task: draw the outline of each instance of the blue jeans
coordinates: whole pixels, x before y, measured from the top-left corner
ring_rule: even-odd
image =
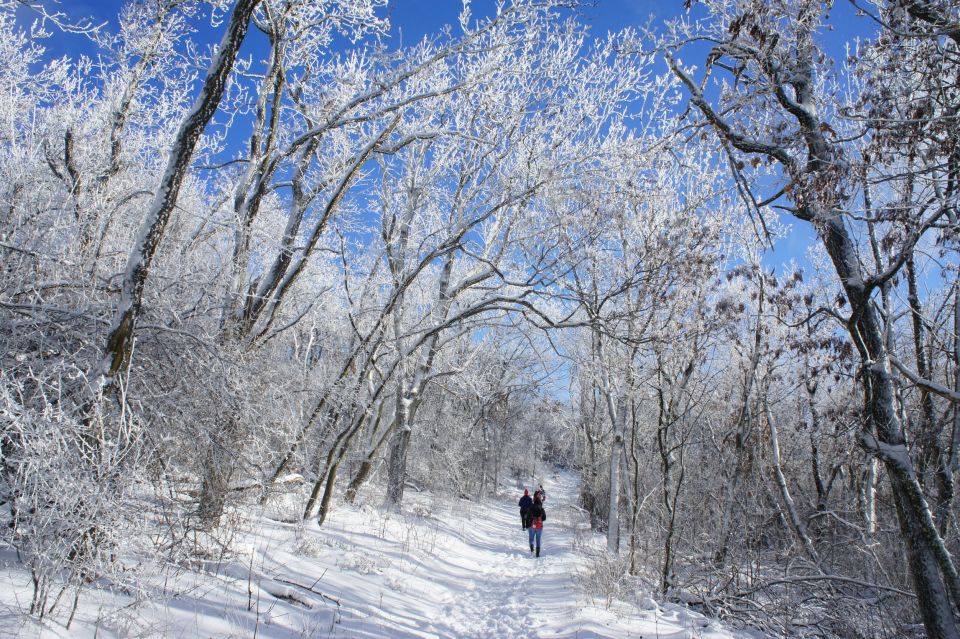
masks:
[[[535,528],[531,527],[528,529],[529,541],[530,545],[534,546],[539,548],[541,544],[542,528]]]

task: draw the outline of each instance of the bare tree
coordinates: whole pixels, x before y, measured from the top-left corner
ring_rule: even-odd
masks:
[[[814,35],[823,18],[824,4],[812,1],[800,2],[707,4],[714,20],[709,37],[715,42],[706,67],[706,77],[699,82],[678,62],[676,46],[699,36],[690,31],[677,30],[673,47],[665,52],[671,68],[686,87],[704,123],[717,133],[737,172],[762,158],[777,163],[788,180],[781,191],[763,204],[783,196],[791,200],[790,213],[812,224],[832,263],[852,310],[846,325],[862,360],[866,409],[872,431],[862,432],[862,444],[881,459],[891,480],[902,536],[910,557],[911,573],[925,626],[930,637],[957,637],[954,614],[960,599],[960,582],[954,565],[938,533],[907,449],[903,425],[898,413],[895,384],[888,344],[873,296],[877,289],[899,272],[919,238],[946,214],[942,208],[914,219],[885,270],[874,273],[864,272],[850,225],[851,184],[848,153],[837,140],[840,124],[829,117],[831,105],[821,75],[824,60]],[[703,88],[712,75],[730,70],[732,83],[714,99]]]

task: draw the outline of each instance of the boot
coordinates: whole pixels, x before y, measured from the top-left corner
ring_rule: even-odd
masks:
[[[540,555],[540,548],[538,545],[536,548],[536,557],[539,557]]]
[[[530,547],[530,551],[533,552],[534,552],[534,546],[531,542]]]

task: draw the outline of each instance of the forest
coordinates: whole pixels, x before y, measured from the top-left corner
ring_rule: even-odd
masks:
[[[501,481],[521,482],[549,466],[579,474],[578,507],[604,540],[607,579],[649,584],[656,597],[774,637],[960,638],[960,530],[956,489],[960,446],[960,7],[955,0],[684,0],[667,17],[608,34],[591,31],[574,0],[463,1],[457,22],[416,42],[391,39],[389,0],[130,0],[105,24],[52,0],[0,0],[0,541],[33,580],[22,614],[41,618],[105,581],[121,585],[135,566],[179,565],[229,552],[237,512],[285,500],[288,518],[320,530],[336,509],[361,504],[400,512],[410,492],[438,491],[472,502],[502,499]],[[51,53],[66,37],[85,43],[74,53]],[[791,245],[794,259],[775,261]]]

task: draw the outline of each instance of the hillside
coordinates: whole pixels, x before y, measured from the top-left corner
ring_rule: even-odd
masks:
[[[0,635],[23,637],[254,637],[278,639],[307,637],[400,638],[504,638],[517,637],[730,639],[749,635],[722,630],[720,625],[674,604],[657,604],[642,592],[626,600],[606,599],[599,591],[592,558],[602,556],[603,539],[590,532],[575,504],[576,476],[559,473],[545,480],[548,497],[542,556],[538,559],[527,553],[511,487],[501,486],[502,499],[478,503],[442,495],[411,492],[401,515],[368,506],[337,508],[324,526],[281,522],[275,509],[234,513],[237,530],[229,557],[195,566],[138,566],[134,556],[122,559],[130,565],[131,582],[122,587],[101,584],[85,589],[69,631],[64,626],[71,602],[64,602],[42,624],[25,614],[31,591],[30,577],[8,551],[3,557],[3,590],[0,594]]]

